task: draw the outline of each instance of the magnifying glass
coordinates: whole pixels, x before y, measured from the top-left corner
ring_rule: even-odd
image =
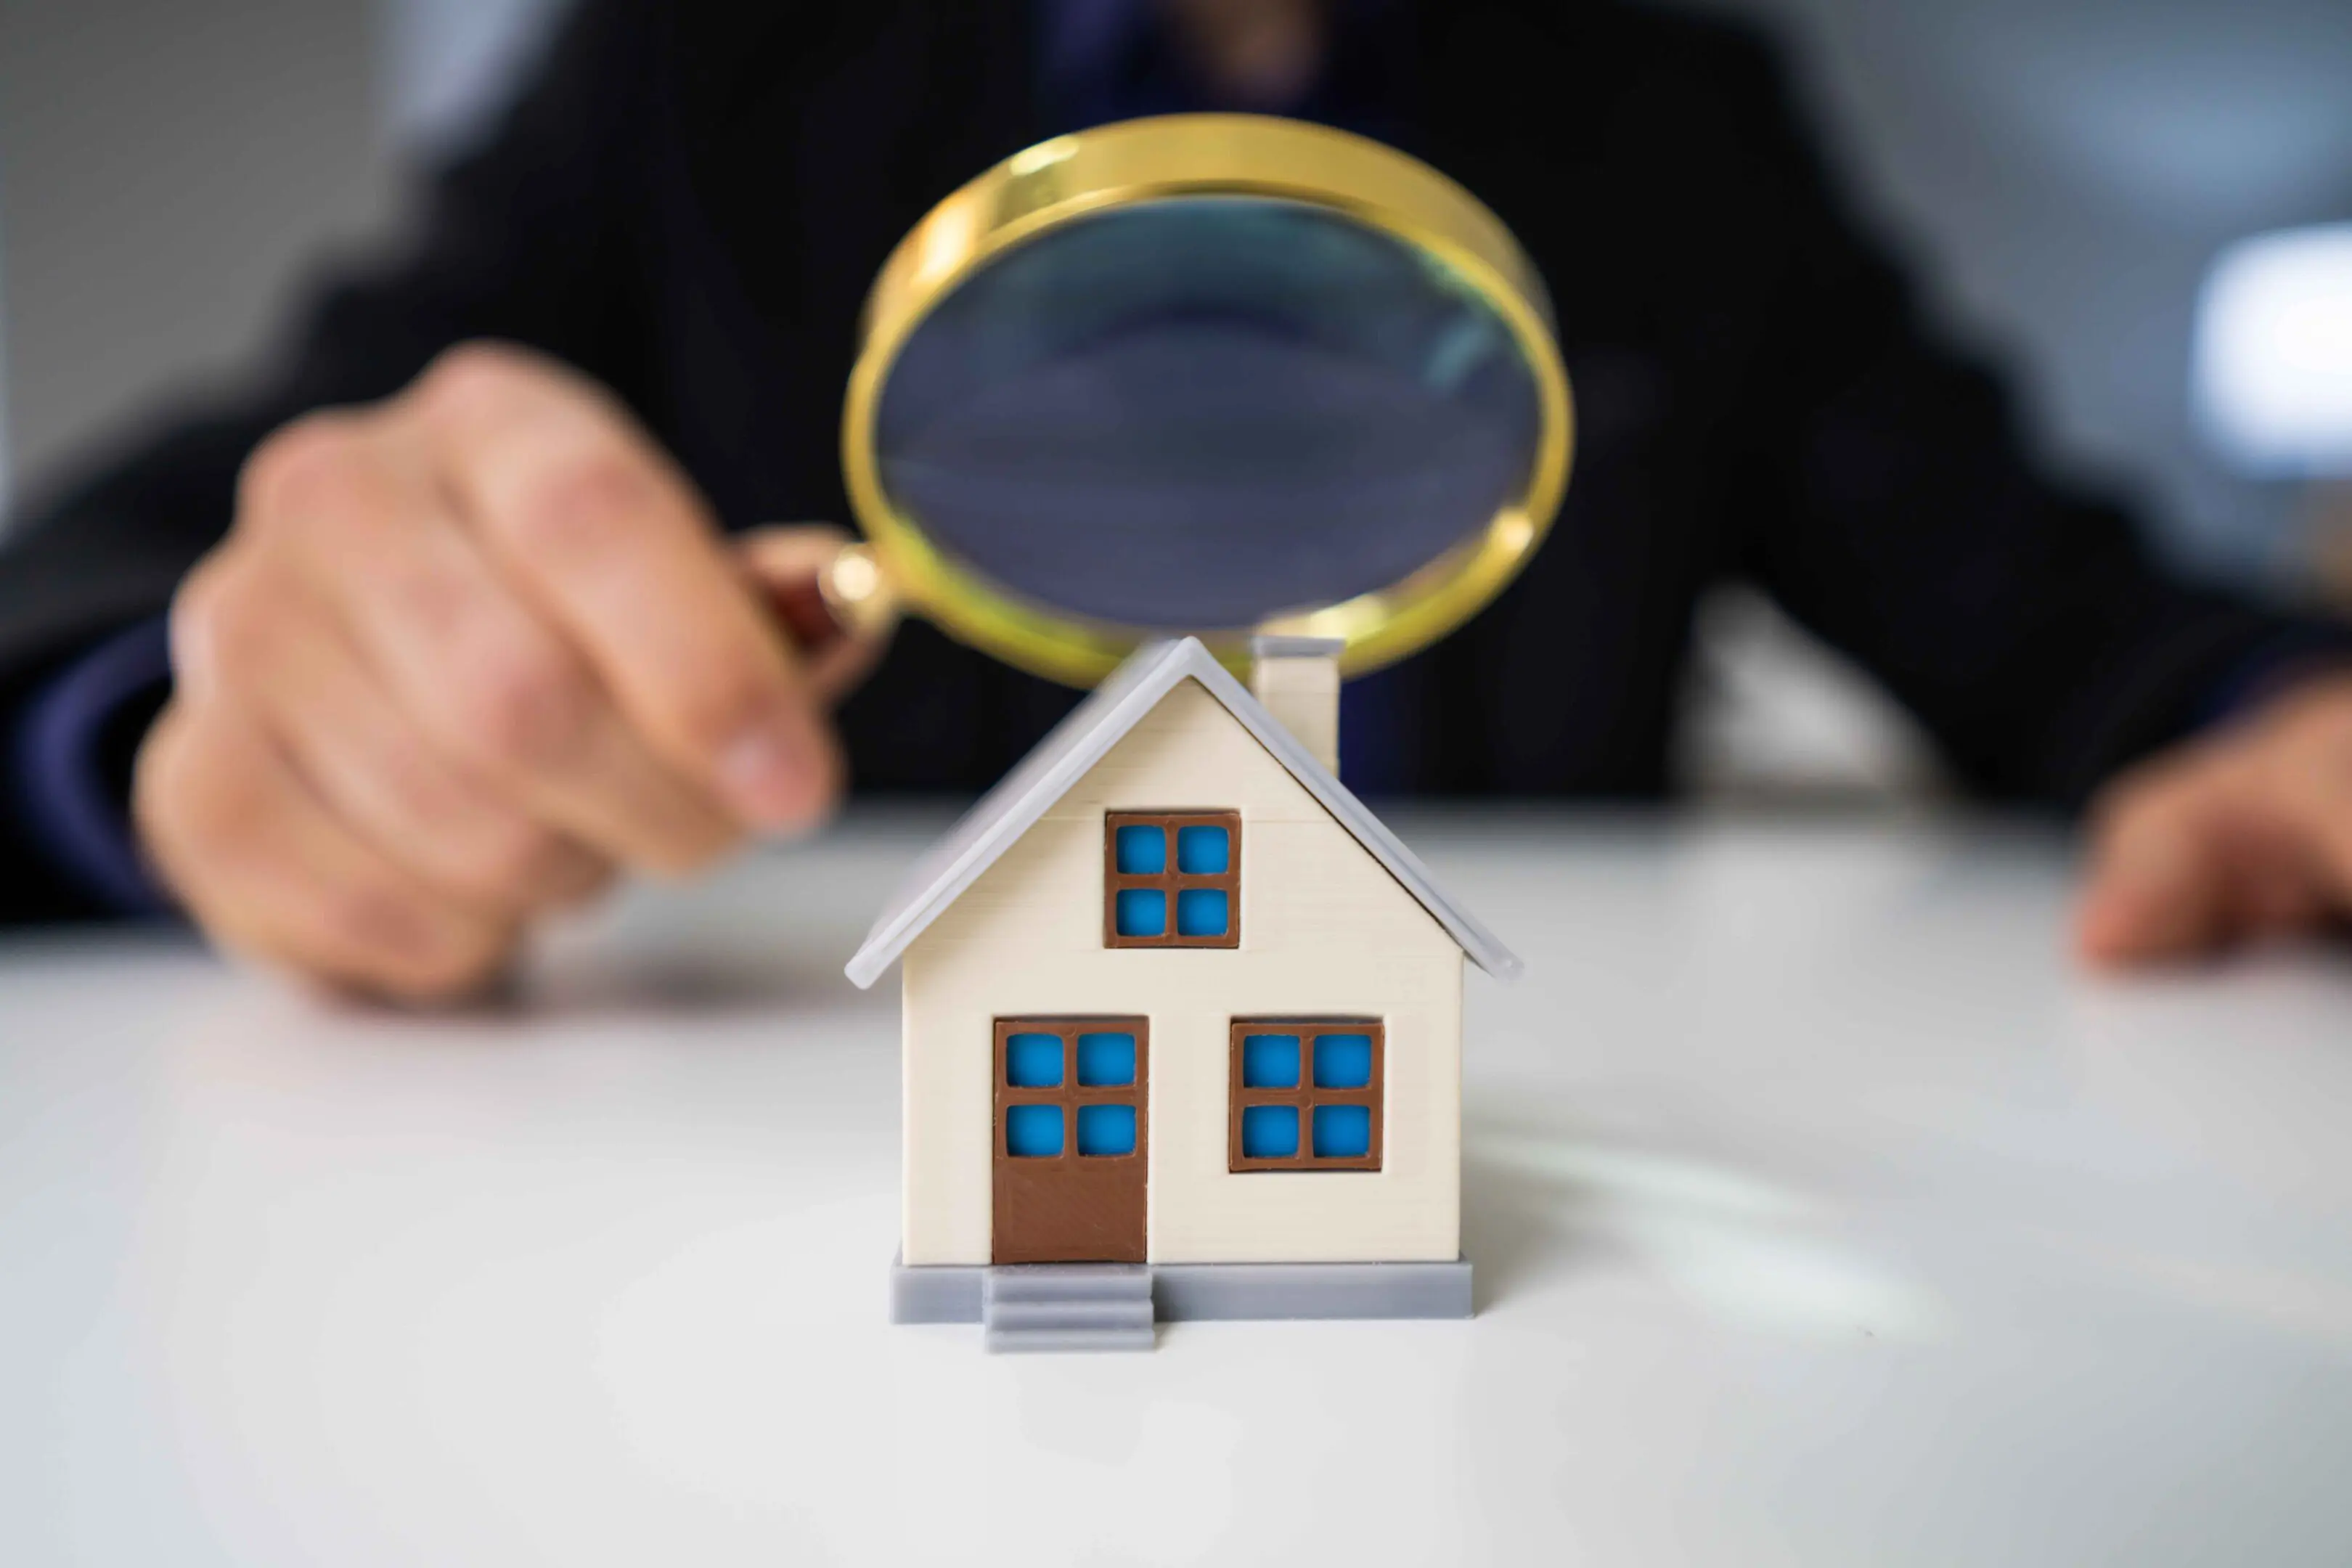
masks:
[[[871,624],[908,607],[960,639],[1036,675],[1091,686],[1144,639],[1191,633],[1237,668],[1260,634],[1338,639],[1343,674],[1377,668],[1444,636],[1498,594],[1543,539],[1565,487],[1571,445],[1570,399],[1540,278],[1505,226],[1465,189],[1402,153],[1334,129],[1256,116],[1182,115],[1116,123],[1037,144],[988,171],[941,202],[896,247],[870,292],[843,423],[843,464],[865,542],[847,547],[820,579],[829,605],[845,624]]]

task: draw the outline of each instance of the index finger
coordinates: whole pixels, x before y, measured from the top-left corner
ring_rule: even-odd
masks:
[[[808,826],[827,809],[839,790],[839,752],[789,645],[741,578],[704,505],[666,455],[606,395],[570,371],[520,351],[476,348],[446,357],[420,388],[419,405],[460,510],[517,586],[575,643],[655,752],[712,787],[750,825],[779,829]]]

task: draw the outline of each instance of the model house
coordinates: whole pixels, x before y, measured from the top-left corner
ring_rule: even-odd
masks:
[[[1253,693],[1189,638],[1150,646],[1125,663],[927,856],[847,968],[860,987],[903,963],[904,1210],[892,1307],[898,1321],[986,1321],[993,1348],[1149,1345],[1154,1317],[1467,1316],[1470,1270],[1460,1251],[1460,1076],[1465,961],[1507,979],[1519,964],[1336,779],[1337,644],[1260,638]]]

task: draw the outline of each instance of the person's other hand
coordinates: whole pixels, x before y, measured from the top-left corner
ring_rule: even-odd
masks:
[[[2093,964],[2114,966],[2189,958],[2242,940],[2313,930],[2352,912],[2352,673],[2307,678],[2262,706],[2242,721],[2155,759],[2112,783],[2094,805],[2090,865],[2075,930],[2079,951]]]
[[[375,406],[309,416],[263,442],[246,465],[232,532],[184,581],[172,609],[175,694],[142,744],[135,774],[133,817],[149,857],[194,919],[223,946],[338,985],[415,1000],[461,995],[495,975],[535,916],[590,899],[620,868],[671,876],[700,868],[751,832],[804,831],[830,810],[844,768],[825,710],[872,661],[874,645],[846,641],[803,659],[771,615],[831,547],[794,530],[727,543],[688,480],[607,394],[566,367],[518,349],[478,344],[453,349],[401,395]]]

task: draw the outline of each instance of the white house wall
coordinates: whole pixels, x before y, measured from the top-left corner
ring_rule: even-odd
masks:
[[[1444,930],[1195,682],[1176,689],[917,941],[904,957],[905,1175],[902,1249],[908,1265],[987,1263],[991,1253],[992,1021],[1003,1016],[1129,1015],[1150,1018],[1148,1254],[1152,1262],[1443,1260],[1459,1256],[1459,1089],[1462,952]],[[1228,1171],[1228,1021],[1253,1016],[1368,1016],[1386,1022],[1383,1167],[1379,1173]],[[1238,809],[1243,818],[1239,948],[1108,950],[1103,946],[1103,818],[1107,809]]]

